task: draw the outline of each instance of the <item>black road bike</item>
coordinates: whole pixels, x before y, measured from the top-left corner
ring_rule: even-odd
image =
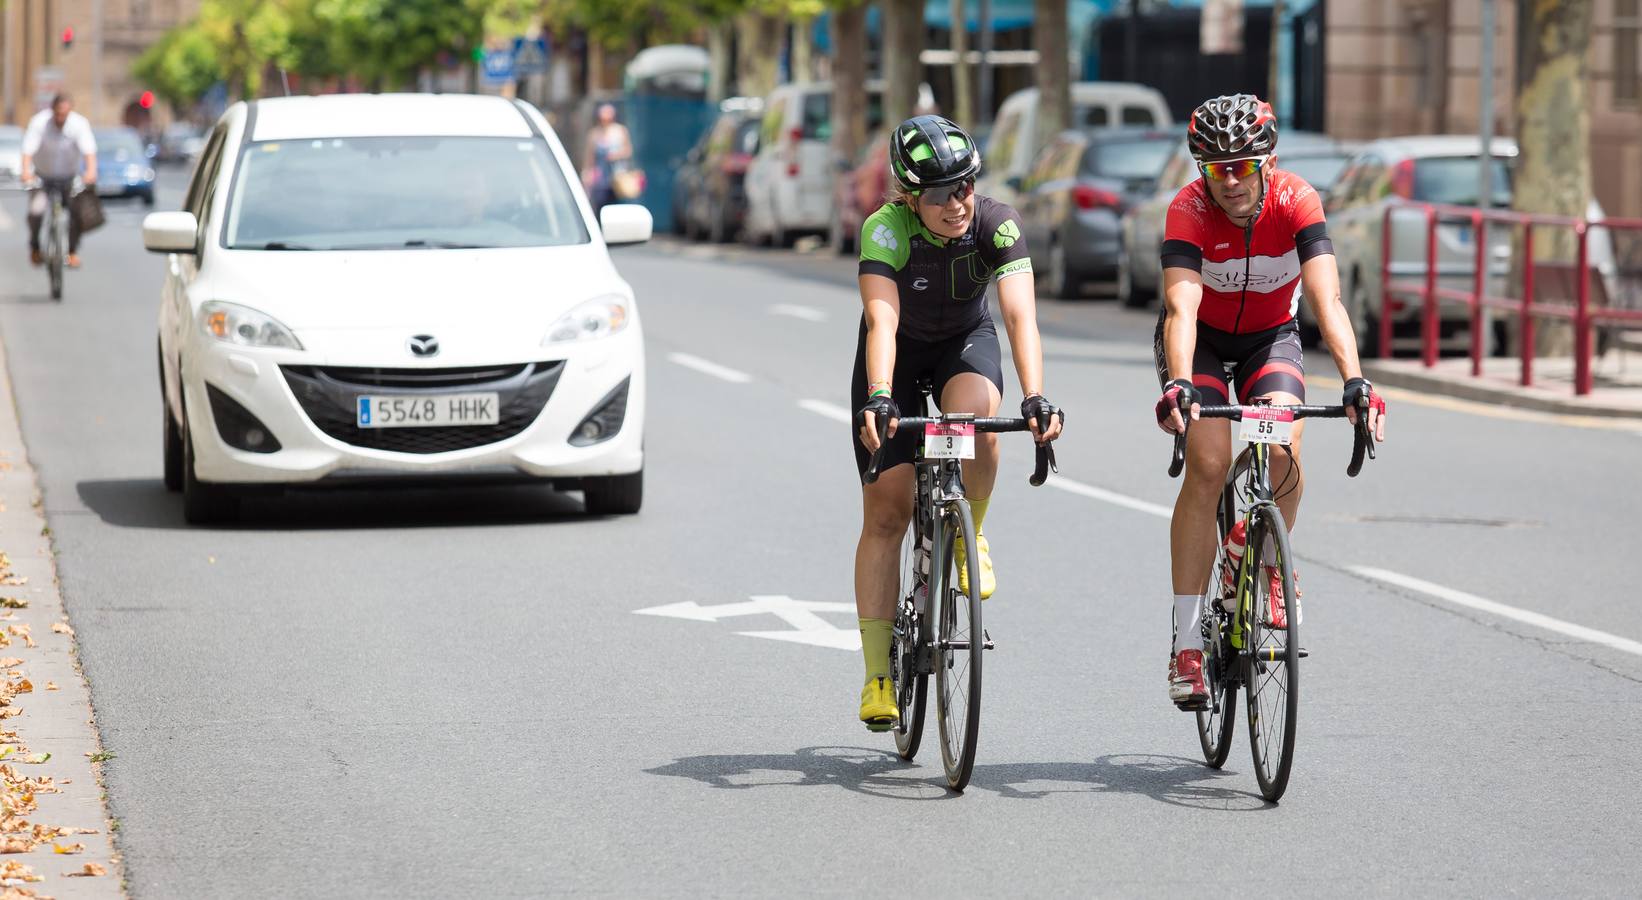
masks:
[[[1296,588],[1288,530],[1271,485],[1269,467],[1274,446],[1287,450],[1287,429],[1299,418],[1346,418],[1345,406],[1274,405],[1257,400],[1252,406],[1201,406],[1200,418],[1245,422],[1240,438],[1248,443],[1229,470],[1217,511],[1219,546],[1200,625],[1204,639],[1204,678],[1210,694],[1206,707],[1196,711],[1197,730],[1205,760],[1211,768],[1220,769],[1229,755],[1236,715],[1236,693],[1241,686],[1245,692],[1249,735],[1256,777],[1263,797],[1274,803],[1285,793],[1292,769],[1299,704],[1298,663],[1309,655],[1300,643],[1301,599]],[[1364,405],[1359,410],[1353,453],[1346,473],[1353,478],[1360,472],[1365,457],[1375,457]],[[1240,560],[1231,559],[1226,539],[1239,522],[1244,526],[1245,548]],[[1169,475],[1178,477],[1185,463],[1185,437],[1177,435]],[[1182,403],[1182,416],[1190,426],[1189,403]]]
[[[919,749],[925,719],[929,675],[936,675],[936,708],[945,773],[950,789],[961,792],[971,778],[980,724],[983,652],[994,647],[982,623],[981,583],[975,524],[963,484],[960,460],[974,456],[973,434],[1030,431],[1026,419],[976,417],[971,414],[948,414],[930,418],[931,385],[920,380],[920,415],[899,418],[897,429],[923,435],[916,461],[916,506],[901,553],[902,571],[891,649],[891,672],[900,716],[893,726],[898,754],[910,762]],[[1040,486],[1056,463],[1051,444],[1038,444],[1031,485]],[[960,592],[953,571],[954,547],[961,541],[968,567],[969,592]],[[880,450],[873,455],[862,483],[877,481],[888,422],[879,421]]]

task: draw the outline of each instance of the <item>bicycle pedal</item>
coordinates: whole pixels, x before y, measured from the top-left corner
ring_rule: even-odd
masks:
[[[983,628],[983,641],[982,646],[984,650],[991,650],[995,649],[994,643],[987,632]]]
[[[891,719],[881,719],[877,720],[865,721],[864,723],[869,732],[880,733],[892,730],[895,726],[895,720]]]

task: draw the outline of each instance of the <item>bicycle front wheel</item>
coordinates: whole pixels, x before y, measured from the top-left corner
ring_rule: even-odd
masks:
[[[63,249],[58,227],[54,223],[48,239],[47,264],[51,299],[60,301],[63,291],[63,276],[64,262]]]
[[[927,662],[931,637],[929,606],[931,587],[929,575],[919,570],[920,541],[923,537],[921,525],[915,518],[903,544],[901,590],[895,623],[891,657],[892,678],[896,689],[899,717],[894,729],[897,752],[905,760],[913,760],[920,746],[927,705],[928,668]]]
[[[968,500],[957,500],[937,518],[936,534],[937,546],[945,548],[936,558],[942,572],[935,654],[938,694],[938,715],[944,766],[950,789],[961,792],[970,781],[978,738],[982,679],[982,658],[985,635],[981,622],[980,571],[974,523]],[[953,546],[961,541],[966,551],[970,590],[960,594],[956,578],[950,577]]]
[[[1299,602],[1295,592],[1288,534],[1281,513],[1272,505],[1256,511],[1247,548],[1251,567],[1258,564],[1246,595],[1251,602],[1242,609],[1246,620],[1244,676],[1251,746],[1256,777],[1264,799],[1275,803],[1284,793],[1291,774],[1298,714]]]

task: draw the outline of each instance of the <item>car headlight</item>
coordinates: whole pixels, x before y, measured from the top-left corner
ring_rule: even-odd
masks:
[[[630,299],[618,294],[611,294],[594,298],[573,308],[551,326],[542,343],[546,345],[602,338],[618,333],[627,327],[630,320]]]
[[[128,179],[139,179],[142,175],[143,170],[141,166],[136,164],[129,164],[124,171]]]
[[[302,346],[290,329],[275,319],[261,312],[241,305],[219,301],[209,301],[202,305],[199,316],[200,327],[206,335],[224,342],[245,346],[282,348],[301,350]]]

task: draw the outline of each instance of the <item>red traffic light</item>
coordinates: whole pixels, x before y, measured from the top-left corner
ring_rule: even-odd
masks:
[[[61,38],[63,46],[67,47],[71,45],[74,39],[74,30],[72,26],[68,26],[63,29]]]
[[[154,102],[154,92],[145,90],[140,94],[138,102],[141,109],[152,109]]]

